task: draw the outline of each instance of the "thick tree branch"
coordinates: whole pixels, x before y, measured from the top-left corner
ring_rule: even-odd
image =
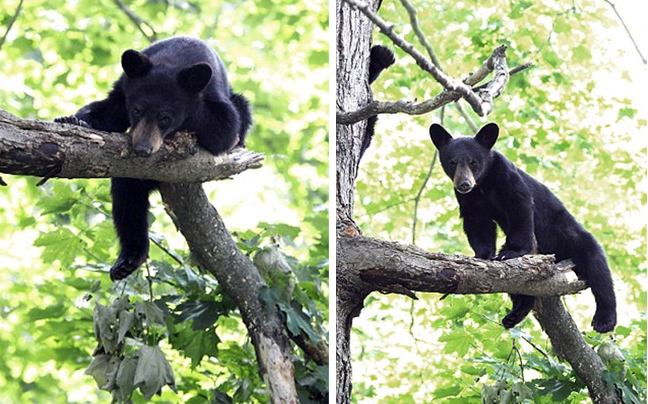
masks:
[[[621,400],[615,391],[608,389],[602,377],[606,367],[599,356],[586,342],[571,316],[562,303],[560,297],[547,297],[539,299],[536,303],[535,316],[550,339],[553,346],[561,357],[570,363],[575,372],[586,385],[593,404],[620,404]]]
[[[214,275],[227,294],[235,301],[254,344],[262,375],[268,387],[273,404],[298,404],[298,400],[294,380],[294,370],[291,358],[291,349],[282,320],[276,310],[269,311],[264,308],[259,298],[260,289],[265,284],[255,265],[240,251],[215,208],[211,205],[200,184],[178,184],[162,183],[160,192],[167,211],[187,241],[193,256],[201,267]]]
[[[150,179],[168,182],[201,182],[225,179],[248,169],[261,167],[262,155],[251,151],[236,149],[228,154],[215,157],[198,146],[195,137],[185,133],[176,135],[173,140],[165,142],[164,146],[152,156],[144,158],[136,156],[132,149],[129,137],[124,134],[102,132],[71,125],[20,119],[0,109],[0,173],[37,176],[46,178],[96,178],[119,177]]]
[[[588,284],[578,279],[572,270],[573,265],[569,260],[554,264],[553,256],[528,256],[506,261],[490,261],[462,256],[428,252],[414,246],[360,236],[354,237],[338,236],[337,245],[338,255],[343,256],[346,269],[353,272],[367,294],[372,291],[391,292],[412,295],[412,291],[460,294],[506,293],[536,296],[552,296],[576,293],[586,288]]]
[[[399,47],[411,56],[421,68],[429,73],[448,91],[456,93],[462,98],[464,98],[478,115],[485,116],[492,110],[492,100],[495,94],[499,95],[503,89],[508,78],[508,73],[505,68],[505,53],[506,47],[503,45],[496,49],[494,56],[498,49],[503,49],[503,55],[497,54],[498,57],[504,56],[504,64],[500,63],[493,64],[494,68],[498,69],[495,82],[492,87],[487,92],[478,94],[471,89],[471,85],[453,78],[447,75],[439,69],[412,45],[396,34],[393,30],[393,26],[389,25],[372,11],[367,4],[361,3],[355,0],[343,0],[349,5],[355,7],[359,10],[380,29],[382,33],[389,37],[395,45]],[[503,66],[504,70],[500,70]]]
[[[380,114],[389,114],[404,113],[410,115],[421,115],[432,111],[452,102],[458,101],[462,96],[458,93],[444,90],[431,99],[417,103],[418,102],[407,100],[400,100],[392,102],[377,101],[373,101],[358,109],[347,112],[336,112],[336,124],[351,124],[365,120],[372,116]],[[488,65],[490,58],[481,67],[463,80],[473,82],[481,76],[484,69],[484,65]],[[508,72],[509,77],[513,75],[527,69],[532,66],[531,63],[526,63],[515,68]],[[490,82],[483,86],[475,87],[474,90],[480,90],[491,83]]]

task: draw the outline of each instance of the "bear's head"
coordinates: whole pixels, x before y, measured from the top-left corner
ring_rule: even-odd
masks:
[[[165,138],[183,127],[187,119],[196,114],[200,106],[201,93],[212,79],[212,69],[208,63],[199,63],[187,66],[178,70],[163,65],[155,66],[145,54],[134,50],[126,50],[122,56],[122,66],[125,74],[122,87],[124,91],[126,107],[130,123],[130,133],[134,150],[136,154],[142,157],[147,157],[156,152],[161,146]]]
[[[495,123],[489,123],[480,129],[474,137],[470,137],[454,139],[441,125],[432,124],[429,130],[432,141],[439,151],[439,159],[446,174],[453,180],[454,188],[458,193],[465,194],[471,191],[487,173],[492,162],[492,156],[491,149],[498,138],[499,128]]]

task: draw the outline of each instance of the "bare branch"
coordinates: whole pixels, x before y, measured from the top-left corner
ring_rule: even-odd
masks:
[[[609,4],[617,16],[622,25],[626,31],[638,54],[644,64],[648,64],[648,62],[641,52],[638,46],[629,29],[626,25],[624,21],[619,13],[616,8],[615,4],[608,0],[604,0],[605,2]]]
[[[394,27],[389,25],[372,11],[369,8],[367,4],[362,4],[355,0],[343,0],[349,5],[358,9],[378,27],[382,33],[389,37],[395,45],[402,49],[411,56],[421,68],[429,73],[448,91],[457,93],[462,98],[464,98],[478,115],[483,116],[487,115],[492,109],[492,98],[488,96],[496,93],[490,89],[485,95],[487,99],[483,99],[470,88],[470,86],[463,82],[448,76],[435,66],[409,43],[392,31]],[[503,45],[498,49],[503,48],[504,52],[504,59],[506,47]],[[497,80],[497,84],[502,85],[501,80]],[[495,67],[501,66],[496,64]]]
[[[410,115],[421,115],[437,109],[449,103],[458,101],[461,97],[459,93],[444,90],[431,99],[418,103],[414,101],[404,100],[400,100],[392,102],[376,101],[372,101],[361,108],[353,111],[336,113],[336,124],[351,124],[365,120],[370,117],[380,114],[389,114],[404,113]],[[509,72],[509,76],[524,70],[532,66],[531,63],[526,63],[513,69]],[[477,77],[474,73],[465,79],[472,81],[473,76]],[[474,88],[480,90],[490,83],[486,85]]]
[[[399,0],[408,13],[410,18],[410,23],[421,45],[426,49],[431,60],[438,69],[443,70],[441,64],[436,55],[436,53],[433,49],[422,30],[418,19],[416,10],[409,0]],[[460,103],[458,101],[455,105],[458,111],[472,130],[475,132],[477,131],[477,126]]]
[[[123,177],[149,179],[167,182],[201,182],[225,179],[248,169],[261,167],[263,155],[242,149],[236,149],[226,155],[214,156],[197,145],[195,136],[185,133],[177,134],[171,141],[166,141],[162,148],[151,157],[141,158],[134,154],[128,134],[103,132],[72,125],[20,119],[6,112],[0,110],[0,173],[38,176],[47,179],[52,177],[65,178],[94,178]]]
[[[0,49],[1,49],[5,42],[12,27],[20,13],[24,0],[20,0],[15,12],[8,24],[5,33],[1,39],[0,40]]]
[[[436,54],[432,47],[427,40],[427,39],[420,26],[418,19],[416,10],[412,4],[407,0],[399,0],[408,13],[410,18],[410,23],[416,36],[421,44],[426,50],[432,62],[439,70],[443,70]]]
[[[157,34],[154,28],[147,22],[138,16],[131,10],[120,0],[114,0],[115,4],[122,10],[135,25],[138,29],[151,43],[157,41]],[[144,27],[145,27],[152,32],[149,33],[145,31]]]

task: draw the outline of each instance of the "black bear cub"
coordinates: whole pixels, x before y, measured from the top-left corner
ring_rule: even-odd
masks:
[[[106,99],[85,105],[73,116],[57,118],[57,122],[70,123],[110,132],[124,132],[129,129],[134,152],[140,157],[148,157],[160,148],[164,139],[181,130],[194,132],[200,145],[214,155],[226,152],[237,146],[245,146],[245,136],[252,122],[249,104],[243,96],[233,93],[228,81],[224,64],[216,52],[202,40],[186,37],[175,37],[157,42],[142,51],[128,50],[122,54],[121,64],[124,72],[114,84]],[[113,218],[120,243],[120,255],[110,271],[111,280],[124,279],[146,261],[149,249],[147,216],[149,207],[148,195],[159,185],[154,181],[124,178],[114,178],[112,182]]]
[[[616,324],[616,304],[612,278],[603,250],[592,235],[583,228],[549,189],[520,169],[498,152],[491,150],[498,137],[499,129],[495,123],[485,125],[474,137],[454,139],[441,125],[433,124],[429,129],[431,138],[439,153],[441,165],[445,172],[453,181],[456,197],[458,201],[464,229],[470,245],[478,258],[506,260],[533,253],[554,254],[557,261],[572,259],[578,276],[587,281],[596,300],[596,311],[592,321],[593,328],[600,333],[613,331]],[[526,317],[533,307],[535,298],[531,296],[512,295],[513,309],[501,320],[505,328],[512,328]],[[496,256],[496,223],[506,235],[505,243]]]

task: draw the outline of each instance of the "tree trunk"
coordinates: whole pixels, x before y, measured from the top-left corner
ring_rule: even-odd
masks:
[[[260,289],[265,283],[253,263],[239,250],[215,208],[211,205],[200,184],[174,184],[162,183],[160,191],[165,207],[176,225],[186,239],[192,253],[201,267],[214,275],[225,291],[235,301],[254,344],[262,375],[268,386],[272,402],[276,404],[298,404],[298,400],[294,382],[294,370],[291,360],[291,348],[280,317],[276,309],[269,313],[264,308],[259,298]]]
[[[354,110],[370,102],[370,90],[368,82],[369,55],[373,26],[370,21],[362,16],[358,10],[352,10],[344,1],[338,0],[336,4],[337,62],[336,108],[340,111]],[[358,234],[358,230],[352,218],[354,201],[355,181],[357,176],[361,144],[366,125],[366,120],[352,125],[336,125],[336,226],[338,234]],[[343,257],[338,257],[336,272],[336,362],[337,379],[336,388],[337,404],[346,404],[350,402],[351,390],[350,333],[353,317],[357,316],[360,311],[365,294],[361,291],[356,290],[356,279],[348,279]],[[377,10],[378,0],[373,0],[372,9]]]

